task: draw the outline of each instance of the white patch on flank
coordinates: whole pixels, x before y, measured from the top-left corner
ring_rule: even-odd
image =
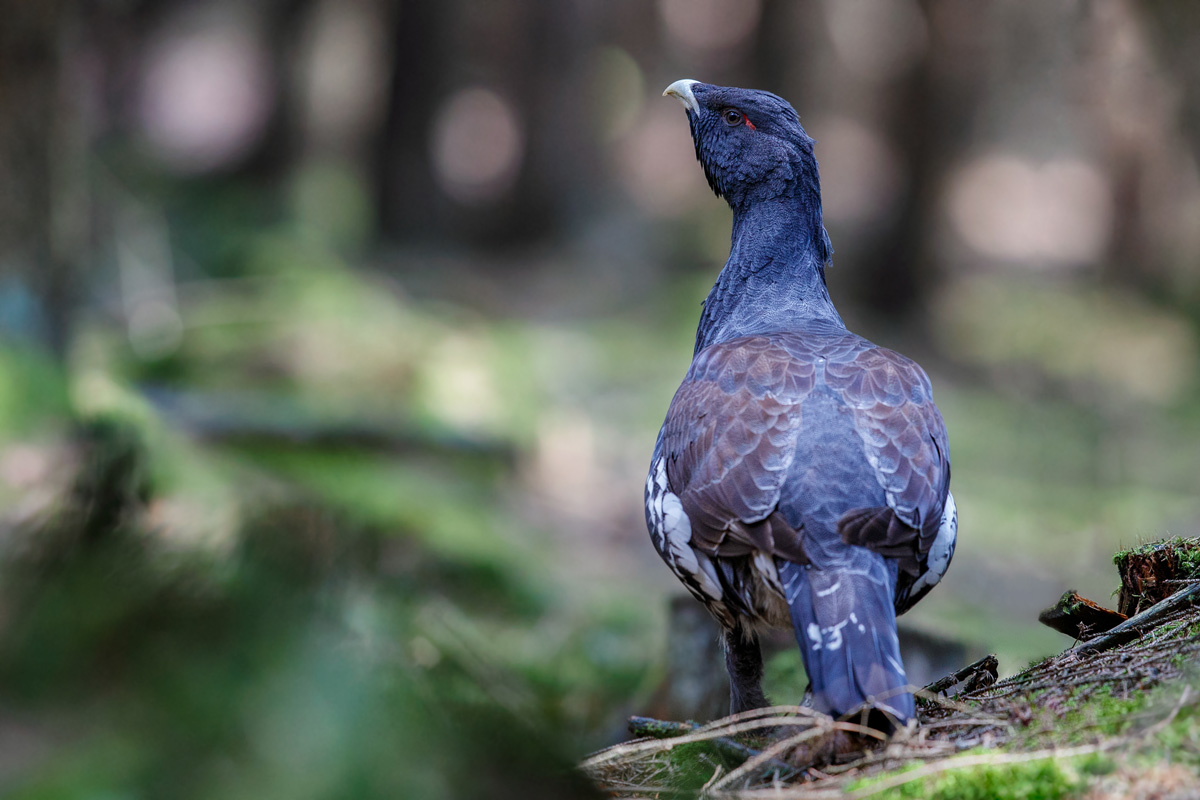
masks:
[[[884,654],[890,664],[901,677],[906,677],[906,673],[902,664],[896,659],[889,654]]]
[[[697,551],[688,545],[678,546],[673,542],[667,552],[668,562],[674,572],[699,599],[708,604],[712,601],[720,601],[723,595],[714,567],[706,555]]]
[[[647,506],[652,528],[652,540],[671,568],[690,590],[703,596],[698,598],[707,601],[720,601],[723,595],[715,567],[707,556],[695,550],[691,545],[692,534],[689,519],[678,496],[669,490],[665,459],[659,458],[652,466],[646,484]]]
[[[839,589],[841,584],[839,579],[838,582],[824,590],[818,590],[815,594],[819,597],[825,597],[831,594]]]
[[[916,594],[937,584],[947,571],[955,548],[957,532],[957,514],[956,505],[952,494],[948,493],[940,527],[927,558],[927,569],[914,583],[910,591],[911,594]]]
[[[865,626],[860,623],[855,613],[851,612],[850,617],[849,615],[850,622],[856,625],[859,632],[864,634],[865,630]]]
[[[665,553],[667,548],[664,512],[664,503],[667,493],[667,479],[665,459],[660,458],[653,464],[648,476],[646,486],[646,501],[652,528],[653,540],[656,547],[660,552]]]
[[[690,522],[677,495],[666,491],[662,497],[663,531],[667,540],[672,547],[681,546],[689,546],[691,537]]]

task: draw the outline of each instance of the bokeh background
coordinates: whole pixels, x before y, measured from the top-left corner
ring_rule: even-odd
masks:
[[[1200,5],[1184,0],[960,3],[955,0],[92,0],[7,1],[0,26],[0,791],[11,797],[587,797],[566,764],[620,737],[625,715],[663,706],[681,667],[667,631],[677,585],[647,543],[640,494],[657,427],[689,359],[698,306],[728,252],[729,210],[705,186],[679,105],[659,92],[678,77],[769,89],[791,100],[818,146],[826,222],[836,249],[830,289],[852,329],[917,358],[931,375],[949,429],[961,526],[959,553],[944,584],[905,620],[910,630],[1001,655],[1003,672],[1071,644],[1035,620],[1068,587],[1103,603],[1117,584],[1110,557],[1121,546],[1200,530],[1200,402],[1196,384],[1200,308]],[[776,700],[793,701],[803,682],[796,653],[784,650],[768,666]]]

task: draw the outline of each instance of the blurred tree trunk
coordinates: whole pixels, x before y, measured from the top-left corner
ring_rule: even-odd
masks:
[[[60,88],[63,70],[62,45],[64,32],[75,19],[75,6],[67,0],[46,0],[42,2],[4,2],[0,27],[0,260],[5,278],[0,293],[33,294],[33,310],[17,319],[0,319],[0,329],[9,328],[45,341],[61,357],[68,340],[71,312],[75,299],[74,286],[78,220],[69,218],[67,206],[73,184],[82,177],[73,171],[79,167],[80,148],[73,139],[70,112]]]
[[[602,7],[594,2],[544,4],[533,0],[513,0],[485,6],[460,0],[412,0],[394,9],[391,25],[395,51],[387,113],[376,153],[377,198],[381,229],[388,239],[439,239],[480,246],[523,243],[561,232],[575,209],[592,198],[597,157],[587,125],[590,120],[580,92]],[[456,91],[474,86],[495,91],[512,106],[522,131],[522,154],[517,179],[502,196],[475,203],[455,201],[441,189],[432,162],[432,125],[443,105]]]
[[[1148,0],[1137,5],[1149,23],[1158,52],[1172,74],[1178,78],[1178,87],[1181,91],[1180,116],[1194,159],[1200,164],[1200,49],[1197,45],[1197,37],[1200,33],[1200,4],[1186,0]]]
[[[901,171],[907,178],[898,202],[899,212],[873,240],[862,261],[861,280],[857,285],[858,298],[872,313],[899,322],[911,321],[926,309],[929,294],[939,282],[944,264],[939,266],[931,232],[937,229],[938,204],[948,171],[962,155],[972,136],[970,125],[978,109],[984,81],[975,13],[952,0],[922,0],[920,6],[927,23],[929,43],[923,56],[909,72],[892,86],[887,98],[881,98],[883,135],[893,143],[902,159]]]
[[[1180,307],[1200,321],[1200,267],[1197,263],[1198,248],[1193,232],[1196,221],[1185,215],[1167,224],[1172,230],[1164,233],[1162,220],[1150,219],[1154,211],[1146,208],[1140,190],[1146,161],[1155,154],[1137,151],[1130,146],[1118,166],[1115,218],[1118,222],[1111,271],[1119,279],[1169,306]],[[1183,141],[1175,146],[1167,157],[1174,158],[1178,169],[1186,171],[1186,154],[1190,154],[1193,168],[1200,166],[1200,49],[1196,46],[1200,33],[1200,3],[1183,0],[1148,0],[1130,5],[1147,29],[1151,49],[1158,60],[1177,106],[1177,115],[1168,122],[1179,126]],[[1140,142],[1135,145],[1146,150],[1168,146],[1161,142]]]
[[[301,129],[299,82],[295,67],[297,43],[304,23],[310,15],[313,4],[312,0],[273,0],[262,4],[257,13],[262,15],[262,44],[270,63],[270,72],[277,82],[270,118],[265,132],[239,170],[263,180],[276,181],[286,178],[294,169],[299,155],[298,133]]]
[[[396,239],[419,233],[430,235],[437,227],[437,190],[430,159],[430,121],[444,88],[446,45],[450,20],[450,3],[433,0],[415,0],[398,5],[393,2],[388,23],[394,48],[388,105],[375,157],[376,197],[380,230],[388,237]]]

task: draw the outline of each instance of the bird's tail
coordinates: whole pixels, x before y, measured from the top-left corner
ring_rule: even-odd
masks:
[[[893,597],[893,581],[881,556],[872,553],[862,567],[819,570],[779,560],[778,569],[817,709],[835,716],[844,715],[868,703],[903,724],[915,715],[914,703],[900,656]]]

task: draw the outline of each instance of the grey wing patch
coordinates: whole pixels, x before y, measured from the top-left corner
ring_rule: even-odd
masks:
[[[844,537],[856,525],[864,547],[873,542],[891,550],[911,543],[916,558],[923,559],[931,547],[939,529],[950,478],[944,423],[934,403],[927,375],[914,363],[901,355],[863,342],[867,346],[843,359],[830,359],[826,371],[827,383],[839,391],[845,403],[854,410],[855,422],[867,457],[894,517],[873,509],[852,509],[841,525]],[[912,542],[905,542],[905,528],[913,531]],[[897,557],[897,552],[887,552],[888,557]]]
[[[816,354],[825,358],[825,381],[854,413],[854,426],[861,439],[864,455],[886,497],[886,506],[851,508],[837,521],[841,541],[869,549],[896,562],[897,570],[896,612],[906,610],[936,584],[948,567],[953,551],[958,518],[949,494],[950,468],[944,423],[933,401],[930,383],[923,370],[911,360],[848,333],[840,339],[832,337],[822,342]],[[788,337],[786,344],[799,358],[813,351],[812,340]]]

